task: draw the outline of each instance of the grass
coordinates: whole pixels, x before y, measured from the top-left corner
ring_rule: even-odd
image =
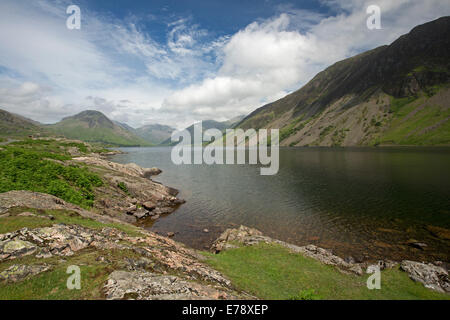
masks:
[[[129,195],[130,194],[127,186],[124,182],[119,182],[117,185],[119,189],[120,189],[124,192]]]
[[[0,192],[5,192],[13,190],[26,190],[51,194],[71,203],[87,208],[92,207],[94,199],[93,188],[102,186],[103,182],[99,176],[89,171],[86,166],[82,165],[66,164],[64,161],[71,159],[66,149],[76,147],[81,152],[87,151],[87,147],[83,144],[60,142],[62,143],[51,140],[28,140],[24,141],[16,142],[3,147],[0,151],[0,170],[2,174],[0,177]]]
[[[110,273],[117,268],[119,268],[125,257],[137,258],[138,255],[128,250],[99,250],[85,249],[78,254],[68,258],[62,262],[55,257],[44,260],[48,264],[53,265],[53,269],[18,283],[0,283],[0,300],[35,300],[39,299],[54,300],[66,300],[103,299],[102,287]],[[66,283],[70,274],[66,274],[67,268],[72,265],[80,266],[81,276],[81,290],[68,290]],[[39,263],[43,261],[35,258],[27,257],[21,259],[15,260],[14,263],[28,264]],[[103,256],[111,262],[107,264],[96,261],[99,256]]]
[[[402,145],[446,145],[450,144],[450,121],[445,121],[450,115],[450,110],[443,109],[438,106],[427,105],[421,110],[412,116],[407,121],[403,121],[405,117],[417,108],[417,104],[411,103],[404,106],[402,111],[398,115],[392,122],[389,130],[386,131],[379,139],[381,143],[392,143]]]
[[[425,288],[422,284],[411,281],[405,272],[395,269],[383,271],[381,277],[381,290],[370,290],[365,286],[368,276],[360,276],[343,274],[331,266],[324,265],[312,259],[291,252],[287,249],[277,245],[259,244],[259,245],[229,250],[216,255],[208,253],[204,253],[207,257],[207,263],[227,276],[239,289],[250,293],[260,298],[267,299],[359,299],[367,300],[377,299],[450,299],[448,295],[438,293]]]
[[[299,125],[298,125],[302,120],[304,116],[305,115],[303,115],[296,118],[288,125],[284,127],[280,130],[280,141],[282,141],[304,128],[305,125],[303,123]]]
[[[65,210],[43,210],[31,208],[24,208],[16,207],[9,210],[11,216],[0,219],[0,234],[11,232],[26,227],[30,229],[34,228],[51,226],[54,224],[60,223],[70,225],[74,224],[93,229],[101,229],[105,227],[111,227],[122,231],[133,237],[142,235],[138,228],[131,225],[127,225],[118,223],[102,223],[95,220],[83,217],[76,212]],[[50,215],[54,217],[54,221],[39,217],[24,217],[17,215],[23,212],[30,212],[43,217]]]

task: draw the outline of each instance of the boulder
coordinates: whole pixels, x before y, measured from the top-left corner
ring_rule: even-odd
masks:
[[[147,201],[143,203],[142,206],[146,209],[150,211],[156,208],[156,203],[155,203],[151,201]]]
[[[142,271],[114,271],[109,275],[107,283],[104,286],[104,291],[108,300],[122,300],[126,299],[137,300],[196,300],[205,299],[209,300],[218,299],[236,299],[236,296],[224,289],[218,289],[208,285],[184,280],[176,276],[167,275],[163,275]]]
[[[409,277],[414,281],[421,282],[425,287],[441,292],[450,293],[450,281],[449,276],[447,271],[441,267],[434,265],[430,263],[428,264],[406,260],[401,262],[401,269],[408,273]]]
[[[50,266],[44,265],[13,265],[0,273],[0,281],[11,282],[17,282],[23,280],[29,276],[33,276],[46,271],[50,269]]]

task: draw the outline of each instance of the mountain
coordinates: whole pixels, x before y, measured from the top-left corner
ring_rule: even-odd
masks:
[[[160,144],[168,139],[170,139],[171,135],[176,129],[169,126],[157,124],[146,125],[141,127],[134,130],[135,134],[145,140],[155,145]]]
[[[237,116],[229,120],[223,122],[228,128],[232,128],[243,120],[246,116],[247,115],[239,115],[241,116]]]
[[[46,126],[50,131],[64,136],[70,139],[77,139],[89,142],[100,142],[120,146],[148,146],[150,144],[130,131],[112,121],[99,111],[87,110],[73,116],[67,117],[55,124]]]
[[[0,109],[0,136],[5,136],[16,137],[29,135],[34,134],[41,134],[45,132],[38,124],[38,123],[34,121],[13,113],[8,112],[4,110]]]
[[[237,122],[229,120],[224,122],[220,122],[213,120],[205,120],[203,121],[202,122],[202,130],[203,134],[206,130],[211,129],[217,129],[223,132],[227,129],[232,127]],[[183,130],[187,130],[190,133],[191,137],[191,144],[195,143],[194,142],[194,125],[196,124],[194,124]],[[161,143],[161,145],[174,145],[178,144],[178,142],[174,142],[174,143],[171,142],[171,138],[169,137],[168,139]]]
[[[113,122],[121,127],[126,130],[134,133],[136,129],[128,125],[128,124],[116,121],[113,121]]]
[[[450,17],[444,17],[414,28],[409,34],[403,36],[388,46],[383,46],[337,63],[320,73],[301,89],[279,100],[259,108],[244,119],[238,126],[243,129],[280,128],[280,144],[286,146],[347,146],[388,144],[401,145],[450,145],[450,84]]]

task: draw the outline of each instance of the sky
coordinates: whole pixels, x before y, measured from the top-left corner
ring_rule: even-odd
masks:
[[[221,121],[249,113],[298,89],[331,64],[378,46],[389,44],[418,25],[450,14],[450,1],[436,0],[308,0],[304,1],[260,0],[85,0],[0,0],[0,108],[46,123],[53,123],[87,109],[101,111],[114,120],[126,123],[134,127],[155,123],[164,124],[181,129],[197,121],[210,119]],[[381,29],[368,30],[366,22],[370,15],[366,12],[368,5],[378,5],[381,10]],[[66,12],[68,5],[77,5],[81,12],[81,29],[67,29],[66,21],[70,15]]]

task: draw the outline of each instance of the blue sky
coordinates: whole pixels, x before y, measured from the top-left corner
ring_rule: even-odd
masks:
[[[316,74],[333,63],[356,54],[391,42],[417,25],[450,14],[450,2],[439,0],[372,0],[308,0],[304,1],[246,0],[235,1],[199,0],[153,0],[149,1],[101,0],[77,1],[73,0],[26,0],[22,1],[2,0],[0,4],[0,107],[46,123],[51,123],[86,109],[97,109],[115,120],[125,122],[135,127],[150,123],[160,123],[182,128],[196,121],[209,119],[222,120],[249,113],[260,106],[280,98],[304,85]],[[382,14],[382,30],[369,30],[366,26],[367,8],[371,3],[380,6]],[[81,7],[81,30],[68,30],[66,26],[66,7],[72,3]]]

